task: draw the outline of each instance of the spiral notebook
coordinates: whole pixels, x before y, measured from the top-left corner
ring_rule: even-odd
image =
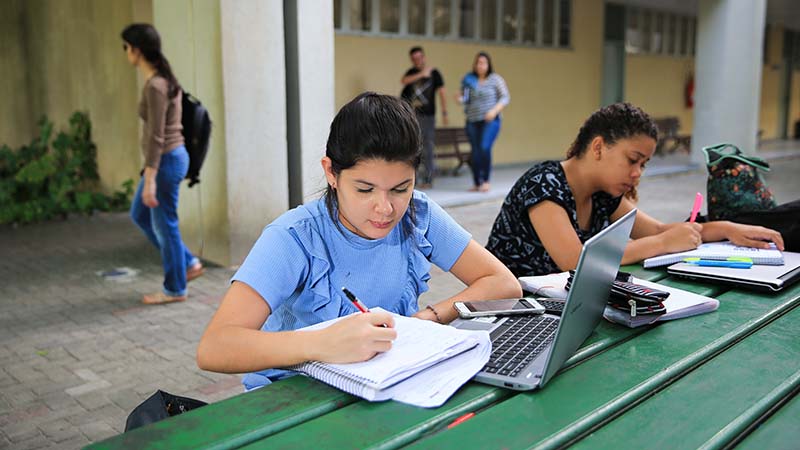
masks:
[[[311,361],[288,368],[297,371],[344,391],[370,401],[379,401],[391,399],[424,407],[433,407],[441,405],[464,383],[474,376],[488,360],[491,349],[488,332],[460,330],[428,321],[393,314],[397,338],[388,352],[378,354],[369,360],[357,363],[337,364]],[[300,330],[314,330],[327,327],[342,318],[338,318]],[[373,307],[372,311],[382,310]]]
[[[681,262],[686,258],[692,257],[697,258],[715,260],[724,260],[730,257],[741,257],[750,258],[755,265],[780,265],[784,264],[784,259],[782,254],[772,242],[769,249],[761,249],[749,247],[738,246],[728,241],[721,242],[703,243],[696,249],[689,251],[662,255],[645,259],[643,265],[644,268],[650,268],[663,266]]]

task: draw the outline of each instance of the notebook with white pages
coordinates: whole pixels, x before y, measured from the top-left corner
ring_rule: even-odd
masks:
[[[717,310],[719,304],[718,300],[676,288],[653,282],[631,277],[630,282],[671,293],[663,303],[666,309],[666,314],[654,316],[648,315],[640,315],[633,317],[628,313],[609,306],[605,308],[603,316],[610,321],[633,328],[659,321],[665,321],[687,317]],[[565,298],[568,292],[564,287],[569,276],[568,272],[538,276],[520,277],[519,281],[523,289],[530,292],[539,292],[533,295],[538,296],[557,298]]]
[[[397,338],[388,352],[378,354],[365,362],[338,364],[312,361],[287,368],[302,373],[337,388],[370,401],[381,401],[391,399],[423,407],[439,407],[463,384],[474,376],[488,361],[491,348],[488,332],[460,330],[430,321],[393,314]],[[325,328],[343,318],[338,318],[299,330],[315,330]],[[380,307],[371,311],[383,311]]]
[[[650,268],[670,265],[676,263],[681,262],[686,258],[697,258],[713,260],[724,260],[731,257],[743,257],[751,259],[754,265],[780,265],[784,264],[784,259],[782,254],[774,244],[770,243],[770,249],[761,249],[749,247],[738,246],[728,241],[704,243],[695,249],[690,251],[666,254],[645,259],[643,263],[643,268]]]

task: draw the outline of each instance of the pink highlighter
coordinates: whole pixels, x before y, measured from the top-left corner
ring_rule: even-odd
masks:
[[[696,219],[702,204],[703,200],[703,196],[699,191],[696,195],[689,222],[694,223]]]

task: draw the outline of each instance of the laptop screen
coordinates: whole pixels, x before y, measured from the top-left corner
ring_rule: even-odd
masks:
[[[612,284],[616,276],[635,219],[636,209],[633,210],[587,241],[583,246],[552,349],[549,356],[540,385],[543,386],[562,366],[565,361],[574,354],[578,348],[592,332],[602,318],[603,311],[607,302]]]

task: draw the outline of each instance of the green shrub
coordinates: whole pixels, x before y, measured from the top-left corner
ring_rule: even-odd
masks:
[[[95,211],[110,211],[127,210],[134,187],[134,181],[129,179],[122,184],[122,189],[108,196],[98,192],[99,177],[96,160],[96,146],[91,139],[91,123],[87,113],[75,112],[70,118],[68,131],[58,133],[52,141],[53,124],[44,117],[38,121],[38,136],[28,145],[14,151],[6,145],[0,146],[0,224],[13,223],[26,223],[50,219],[57,216],[63,217],[72,212],[90,214]]]

